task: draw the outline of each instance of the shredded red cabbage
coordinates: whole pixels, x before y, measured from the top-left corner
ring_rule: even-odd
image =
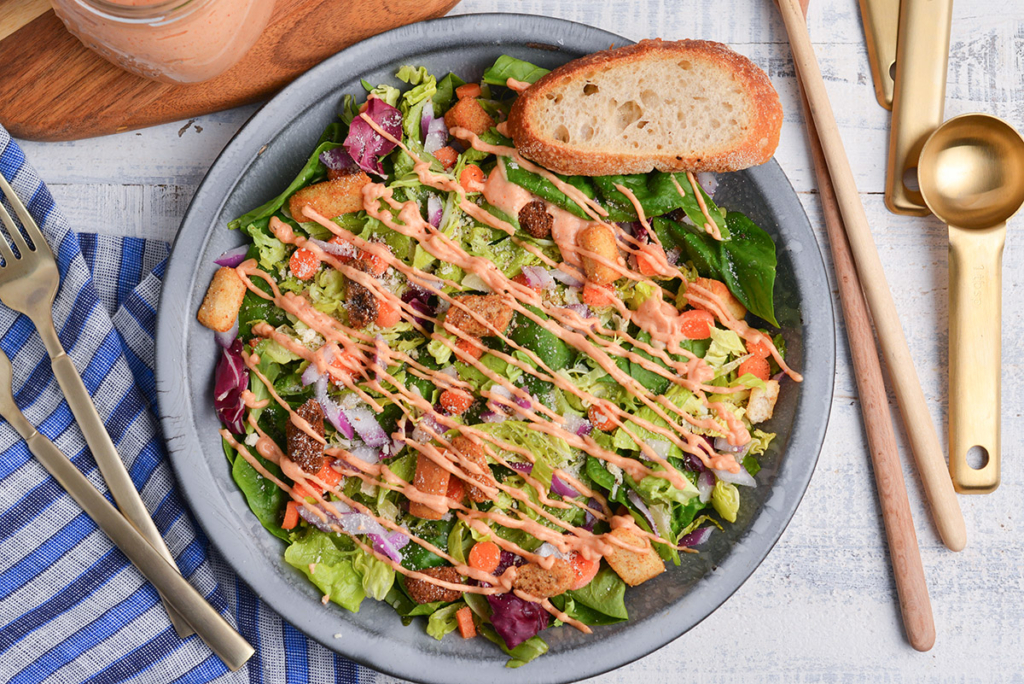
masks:
[[[491,621],[498,635],[502,638],[509,649],[513,649],[528,639],[533,637],[548,626],[550,622],[550,614],[538,603],[533,603],[523,600],[512,593],[496,595],[488,595],[487,599],[492,610]]]
[[[357,166],[355,161],[345,147],[337,147],[321,153],[319,159],[327,168],[333,171],[354,171]]]
[[[215,371],[214,403],[217,415],[226,427],[234,434],[245,434],[244,419],[245,406],[242,395],[249,385],[249,374],[241,355],[243,347],[242,342],[236,339],[228,348],[223,349]]]
[[[384,175],[381,159],[395,148],[396,144],[377,133],[360,115],[353,120],[343,145],[357,165],[364,171],[383,177]],[[402,136],[402,117],[400,111],[378,98],[372,98],[367,101],[366,115],[384,131],[399,141]]]

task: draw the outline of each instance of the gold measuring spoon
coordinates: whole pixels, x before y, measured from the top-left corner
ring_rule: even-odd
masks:
[[[935,216],[949,225],[949,463],[953,484],[959,493],[987,494],[997,489],[1000,480],[1001,264],[1007,221],[1024,203],[1024,138],[1005,121],[985,114],[967,114],[948,120],[933,133],[922,148],[918,170],[919,187],[925,203]],[[968,464],[968,452],[975,447],[982,449],[980,468]]]

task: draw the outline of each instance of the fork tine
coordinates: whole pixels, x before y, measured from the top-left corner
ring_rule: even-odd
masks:
[[[40,249],[41,244],[48,246],[36,223],[29,212],[7,180],[0,173],[0,188],[16,212],[27,234],[32,241],[36,249]],[[16,240],[23,239],[19,232],[15,229],[11,229],[17,234]],[[21,249],[21,242],[17,244]],[[9,228],[11,224],[7,224]]]
[[[13,220],[5,207],[0,203],[0,217],[7,228],[7,232],[15,244],[19,252],[21,257],[26,257],[29,247],[17,224]]]
[[[24,241],[19,232],[17,226],[10,215],[4,207],[0,203],[0,216],[9,233],[18,236],[18,246],[24,255],[24,248],[21,247]],[[1,233],[0,233],[0,253],[8,266],[16,259],[11,246]]]

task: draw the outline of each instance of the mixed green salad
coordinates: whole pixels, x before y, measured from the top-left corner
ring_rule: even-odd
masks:
[[[775,247],[770,236],[743,215],[714,204],[715,176],[660,173],[605,177],[557,177],[521,158],[501,126],[517,96],[507,79],[533,84],[546,70],[504,55],[475,84],[408,65],[395,74],[404,87],[363,82],[366,93],[347,97],[296,178],[276,197],[230,223],[250,241],[218,259],[246,285],[234,329],[217,335],[222,347],[216,373],[215,405],[233,478],[262,526],[285,543],[284,559],[314,584],[325,599],[356,613],[367,598],[388,602],[408,625],[418,616],[430,637],[482,635],[507,653],[514,668],[547,652],[542,630],[566,623],[583,630],[628,620],[626,586],[643,583],[700,549],[715,529],[735,521],[773,434],[755,427],[770,417],[786,367],[774,309]],[[615,236],[604,258],[597,238]]]

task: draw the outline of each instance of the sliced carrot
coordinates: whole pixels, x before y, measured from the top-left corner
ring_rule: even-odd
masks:
[[[452,146],[446,146],[439,149],[432,154],[443,165],[446,170],[453,168],[457,162],[459,154]]]
[[[771,354],[771,347],[766,336],[761,336],[755,341],[746,341],[746,347],[747,351],[757,357],[764,358],[768,358]]]
[[[472,611],[469,606],[465,606],[456,611],[456,619],[460,635],[466,639],[475,637],[477,633],[473,617]]]
[[[542,288],[538,284],[530,285],[527,278],[525,274],[521,273],[513,277],[512,281],[518,284],[531,289],[538,293],[538,294],[542,292]]]
[[[472,98],[476,98],[481,96],[482,92],[481,86],[477,83],[468,83],[454,89],[457,99]]]
[[[455,353],[461,360],[472,359],[477,359],[481,358],[484,352],[484,344],[478,339],[460,339],[456,345]]]
[[[741,363],[738,368],[738,375],[742,376],[748,373],[765,381],[769,380],[770,376],[770,367],[766,358],[756,356],[752,356]]]
[[[485,174],[479,166],[473,165],[467,165],[463,170],[460,176],[459,183],[467,193],[476,191],[475,185],[483,182],[485,178]]]
[[[291,256],[289,263],[289,267],[293,276],[301,280],[308,280],[315,275],[319,267],[319,260],[315,254],[311,251],[306,249],[297,249]]]
[[[413,484],[418,491],[424,494],[436,496],[446,496],[450,477],[449,471],[436,464],[433,460],[421,452],[417,458],[417,464]],[[425,519],[436,520],[443,518],[447,511],[441,512],[415,501],[410,501],[409,511],[411,515]]]
[[[368,272],[372,275],[376,277],[382,276],[388,269],[388,263],[383,257],[377,254],[366,251],[360,250],[359,256],[368,266]],[[385,245],[379,245],[384,248],[390,253],[390,249]]]
[[[465,500],[466,492],[464,482],[458,477],[451,476],[449,479],[446,497],[450,500],[456,503],[461,503]]]
[[[685,338],[695,340],[706,339],[711,336],[711,329],[714,324],[714,317],[706,311],[694,309],[680,313],[679,318],[680,324],[679,329]]]
[[[500,563],[501,550],[495,542],[487,541],[475,543],[470,552],[467,559],[469,566],[483,572],[491,573],[495,571]]]
[[[397,324],[401,319],[401,311],[397,305],[389,300],[378,300],[378,314],[376,320],[376,325],[382,328],[389,328]]]
[[[281,527],[285,530],[291,530],[297,525],[300,517],[298,511],[297,503],[293,501],[288,501],[286,505],[286,509],[283,522]]]
[[[460,390],[445,390],[441,395],[439,401],[442,407],[451,415],[460,415],[470,408],[473,402],[472,396],[465,392]]]
[[[600,564],[600,560],[589,560],[577,551],[572,551],[568,559],[574,574],[574,581],[570,588],[572,590],[578,590],[590,583],[594,578],[599,570]]]
[[[603,406],[603,402],[591,405],[588,410],[588,417],[593,425],[598,429],[605,432],[610,432],[616,429],[616,425],[612,417],[614,415],[607,406]]]
[[[333,255],[336,258],[344,263],[351,262],[357,253],[356,250],[349,241],[340,236],[335,235],[327,242],[330,244],[347,246],[351,248],[351,254]]]
[[[614,295],[610,287],[598,285],[594,283],[586,282],[583,288],[582,301],[589,306],[598,307],[603,307],[610,306],[614,301]]]

